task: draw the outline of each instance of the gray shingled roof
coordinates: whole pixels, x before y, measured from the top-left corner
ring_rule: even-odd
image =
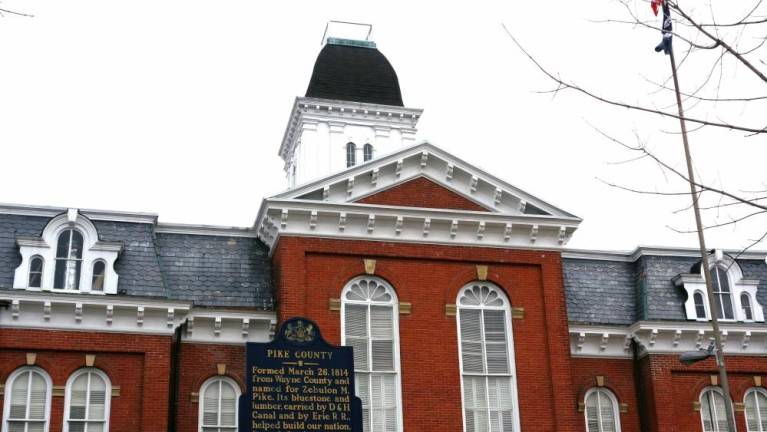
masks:
[[[93,221],[101,241],[120,241],[124,247],[115,264],[115,269],[119,276],[118,291],[121,295],[162,298],[190,301],[199,306],[271,309],[273,305],[270,261],[267,247],[256,238],[198,235],[154,233],[154,224],[106,221]],[[12,289],[14,273],[21,260],[16,243],[17,236],[40,236],[44,228],[51,218],[46,217],[0,214],[0,289]]]
[[[16,245],[16,237],[20,235],[27,236],[37,236],[41,235],[43,229],[50,219],[46,217],[36,217],[4,214],[0,214],[0,289],[11,289],[13,285],[14,274],[15,270],[21,262],[21,258]]]
[[[636,262],[612,261],[567,258],[563,259],[563,272],[569,321],[579,323],[627,325],[640,320],[687,320],[684,309],[685,295],[684,290],[674,285],[671,279],[680,274],[689,273],[691,268],[699,259],[690,257],[652,256],[647,255],[639,258]],[[767,305],[767,265],[761,260],[738,260],[745,278],[760,280],[756,298],[763,306]]]
[[[123,291],[129,295],[153,297],[170,297],[163,283],[158,257],[155,250],[153,238],[153,225],[145,223],[134,223],[99,221],[94,221],[100,240],[107,241],[119,241],[123,243],[123,249],[115,264],[115,270],[119,276],[118,287],[118,293]]]
[[[633,263],[577,259],[565,259],[563,261],[563,274],[565,287],[568,317],[571,322],[601,324],[623,324],[627,325],[633,323],[636,308],[635,289],[635,272]]]
[[[193,301],[196,305],[232,307],[255,307],[269,310],[273,307],[270,259],[268,255],[268,248],[256,238],[157,233],[157,241],[163,270],[173,298]]]

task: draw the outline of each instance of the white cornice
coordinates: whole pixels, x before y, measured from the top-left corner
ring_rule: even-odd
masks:
[[[376,126],[401,126],[405,128],[414,128],[424,110],[418,109],[367,103],[315,98],[297,97],[293,105],[278,154],[284,159],[291,152],[296,140],[295,134],[303,120],[319,120],[323,121],[342,120],[348,123],[357,123]]]
[[[515,247],[537,249],[559,249],[574,232],[581,220],[574,218],[539,215],[509,215],[496,213],[363,204],[333,203],[310,200],[282,199],[266,199],[262,204],[257,224],[259,236],[272,250],[280,235],[366,240],[495,247]]]
[[[572,357],[581,357],[630,358],[633,354],[631,350],[631,341],[637,341],[640,356],[651,354],[678,354],[707,347],[713,335],[710,323],[693,321],[640,321],[628,326],[592,325],[570,324],[569,328]],[[720,327],[724,343],[724,353],[730,355],[767,356],[767,326],[759,323],[721,323]]]
[[[155,229],[155,233],[178,234],[203,235],[210,236],[243,237],[252,238],[256,238],[257,234],[252,228],[234,227],[215,226],[207,225],[198,225],[171,223],[159,223]]]
[[[92,220],[111,221],[141,223],[155,224],[158,218],[157,214],[149,213],[129,212],[105,210],[79,209],[80,213]],[[6,214],[45,217],[53,217],[66,212],[69,208],[59,207],[12,204],[0,204],[0,214]]]
[[[634,262],[643,256],[660,256],[679,257],[700,258],[700,253],[698,248],[659,247],[655,246],[640,246],[632,251],[610,251],[578,249],[564,249],[562,253],[562,258],[577,259],[602,260],[607,261]],[[764,260],[767,255],[767,251],[750,251],[744,252],[737,250],[724,250],[724,252],[744,260]]]
[[[0,309],[0,327],[13,328],[166,335],[170,337],[181,324],[186,323],[182,339],[187,342],[226,344],[243,344],[247,342],[266,342],[272,338],[276,324],[276,315],[274,311],[252,310],[235,310],[203,308],[194,308],[191,303],[142,298],[101,295],[87,295],[46,291],[0,291],[0,300],[7,302],[5,309]]]

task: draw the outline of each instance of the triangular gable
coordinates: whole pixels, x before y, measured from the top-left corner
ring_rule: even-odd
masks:
[[[464,199],[468,207],[454,206],[442,208],[482,211],[512,215],[541,215],[577,219],[577,217],[519,189],[473,165],[467,163],[427,142],[423,142],[396,152],[347,169],[339,173],[306,184],[271,197],[280,200],[289,199],[314,200],[332,203],[374,203],[409,206],[409,200],[402,204],[390,200],[392,193],[384,194],[421,177]],[[421,207],[433,207],[422,203]],[[468,209],[472,204],[477,206]]]
[[[490,210],[460,195],[425,177],[418,177],[355,201],[356,203],[411,207],[476,211],[486,212]]]

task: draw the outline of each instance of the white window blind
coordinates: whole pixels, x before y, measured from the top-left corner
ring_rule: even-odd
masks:
[[[108,431],[109,404],[111,397],[111,384],[104,373],[96,369],[90,368],[77,371],[69,379],[66,392],[67,398],[65,412],[65,432],[104,432]]]
[[[587,392],[585,398],[585,412],[587,432],[620,432],[620,424],[617,400],[611,392],[606,389],[600,388],[598,389],[592,389]]]
[[[352,280],[342,292],[343,323],[343,344],[354,348],[355,383],[357,396],[361,398],[363,407],[363,423],[365,432],[396,432],[402,430],[399,396],[398,329],[398,311],[394,289],[381,279],[364,277]]]
[[[767,392],[760,388],[752,388],[747,391],[744,400],[747,432],[767,432]]]
[[[516,392],[515,388],[509,304],[503,292],[496,286],[482,282],[468,285],[461,290],[458,299],[458,320],[460,344],[460,355],[463,391],[464,427],[466,432],[509,432],[518,430],[519,426],[516,407]]]
[[[225,377],[215,377],[204,383],[201,390],[200,411],[200,431],[205,432],[237,432],[237,405],[240,393],[239,386],[229,378]]]
[[[701,419],[704,432],[729,432],[725,411],[725,400],[720,390],[716,388],[706,388],[701,394],[700,402],[701,404]]]
[[[50,378],[39,368],[24,368],[17,371],[10,376],[6,386],[5,409],[4,419],[7,432],[43,432],[48,430],[48,418],[50,410]]]

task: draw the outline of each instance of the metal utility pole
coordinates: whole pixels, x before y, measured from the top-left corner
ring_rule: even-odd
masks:
[[[719,311],[715,300],[710,269],[708,264],[707,251],[698,201],[699,196],[695,182],[682,103],[681,98],[673,49],[670,49],[669,55],[682,135],[688,173],[688,179],[694,212],[701,256],[708,298],[708,302],[715,342],[715,350],[716,360],[719,371],[720,385],[724,394],[726,415],[729,432],[735,432],[735,421],[724,357],[719,326]]]

